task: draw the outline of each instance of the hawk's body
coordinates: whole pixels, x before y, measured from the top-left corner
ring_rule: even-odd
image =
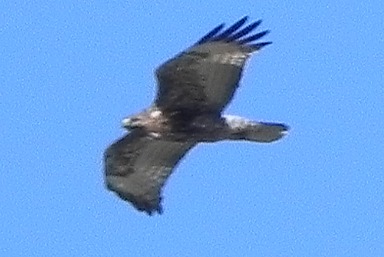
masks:
[[[253,42],[265,36],[269,31],[265,31],[248,36],[262,21],[257,21],[243,28],[247,18],[246,16],[224,31],[220,33],[224,25],[217,26],[191,47],[163,64],[156,71],[158,82],[158,93],[153,105],[146,110],[136,115],[123,120],[123,126],[130,132],[111,146],[105,151],[105,178],[107,188],[117,193],[121,198],[130,202],[139,210],[151,214],[155,211],[162,213],[161,200],[161,189],[177,164],[190,149],[200,142],[214,142],[222,140],[246,140],[260,142],[272,142],[282,137],[289,128],[284,124],[255,122],[237,116],[222,116],[222,111],[232,99],[239,83],[245,62],[252,52],[258,51],[271,42]]]

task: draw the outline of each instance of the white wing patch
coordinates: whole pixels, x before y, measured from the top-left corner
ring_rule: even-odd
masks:
[[[153,118],[157,118],[161,116],[162,114],[163,113],[159,110],[155,110],[150,112],[150,117]]]
[[[215,54],[213,55],[211,60],[214,62],[218,63],[227,64],[238,66],[243,66],[246,60],[249,56],[250,55],[249,53],[239,52],[231,52],[233,53]]]
[[[228,126],[232,129],[242,129],[249,126],[249,125],[253,124],[253,122],[249,120],[239,116],[229,115],[223,115],[223,117]]]

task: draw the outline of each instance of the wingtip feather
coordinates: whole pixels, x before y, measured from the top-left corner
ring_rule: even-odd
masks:
[[[210,42],[225,42],[229,43],[232,42],[236,43],[240,45],[246,45],[251,46],[252,49],[258,50],[267,45],[271,42],[251,43],[267,35],[271,31],[266,30],[253,35],[248,35],[253,31],[262,23],[262,19],[257,20],[244,27],[250,16],[244,16],[232,25],[223,31],[225,23],[223,23],[217,26],[206,34],[200,40],[195,43],[195,45],[199,45]]]

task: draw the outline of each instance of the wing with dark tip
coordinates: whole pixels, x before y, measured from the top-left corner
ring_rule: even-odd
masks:
[[[166,111],[174,112],[174,111],[188,114],[213,113],[220,113],[231,100],[238,86],[246,60],[254,52],[259,50],[272,42],[255,42],[268,34],[268,30],[253,34],[251,33],[261,24],[261,20],[255,21],[246,26],[247,18],[246,16],[228,28],[224,30],[224,24],[219,25],[205,35],[191,47],[166,62],[159,67],[156,72],[159,87],[155,104],[159,107]]]
[[[167,179],[171,174],[177,164],[183,157],[196,143],[190,142],[172,142],[153,139],[145,136],[140,130],[135,130],[114,143],[106,150],[104,155],[105,167],[105,184],[108,189],[115,192],[122,199],[128,201],[137,209],[145,212],[151,215],[154,212],[162,213],[161,198],[161,190]]]

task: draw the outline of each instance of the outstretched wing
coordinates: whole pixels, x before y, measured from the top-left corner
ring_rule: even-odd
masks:
[[[248,17],[244,17],[223,32],[224,24],[219,25],[204,36],[193,46],[161,65],[156,72],[159,87],[155,104],[166,111],[174,112],[175,111],[188,114],[205,113],[203,112],[216,113],[220,113],[231,100],[238,86],[245,62],[251,53],[259,50],[272,42],[254,42],[269,33],[268,30],[255,34],[250,34],[254,29],[260,25],[261,20],[256,21],[244,27]]]
[[[105,167],[105,184],[108,189],[115,192],[121,199],[131,202],[136,209],[146,212],[151,215],[154,212],[162,213],[161,198],[161,189],[177,164],[183,157],[196,143],[190,142],[171,142],[148,138],[139,130],[135,130],[114,143],[106,150],[104,155]]]

